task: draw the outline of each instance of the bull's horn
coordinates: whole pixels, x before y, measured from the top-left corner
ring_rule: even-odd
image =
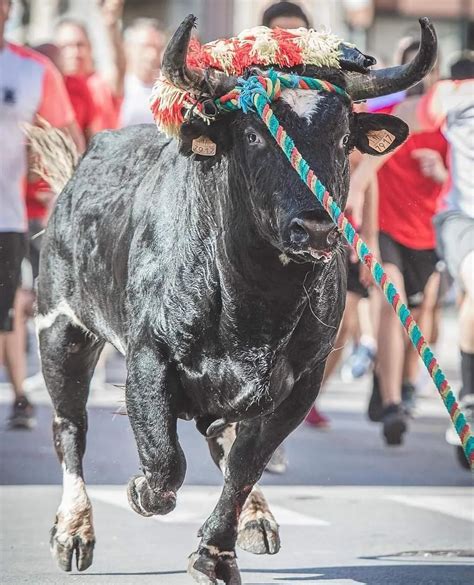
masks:
[[[209,69],[205,71],[201,69],[187,66],[187,53],[192,31],[196,24],[197,18],[190,13],[182,22],[170,40],[165,50],[162,61],[162,71],[168,81],[177,86],[187,91],[193,90],[199,92],[209,93],[213,95],[218,86],[224,94],[229,88],[234,86],[237,78],[228,76],[224,73],[215,69]]]
[[[203,80],[203,72],[188,67],[186,61],[188,48],[191,36],[192,29],[195,27],[197,19],[194,15],[189,14],[182,22],[171,38],[165,50],[162,61],[162,71],[168,81],[181,88],[187,90],[200,88]]]
[[[431,70],[436,62],[437,54],[437,37],[433,26],[428,18],[424,17],[419,20],[421,27],[421,40],[418,52],[411,62],[403,65],[372,71],[366,74],[360,73],[346,74],[347,85],[346,90],[351,96],[354,101],[359,101],[398,92],[409,88],[423,79]]]

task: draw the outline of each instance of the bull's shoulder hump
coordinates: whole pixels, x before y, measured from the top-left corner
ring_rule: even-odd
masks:
[[[173,141],[158,131],[155,125],[149,124],[140,124],[117,130],[109,130],[103,131],[95,135],[90,142],[86,155],[90,153],[106,155],[113,152],[115,154],[122,152],[128,156],[133,156],[138,151],[142,152],[146,150],[153,154],[160,151]]]

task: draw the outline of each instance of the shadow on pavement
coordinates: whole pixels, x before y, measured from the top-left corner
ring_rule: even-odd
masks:
[[[273,580],[267,585],[283,582],[293,583],[298,582],[336,581],[347,580],[355,583],[369,585],[456,585],[472,583],[474,576],[474,566],[467,564],[422,564],[414,565],[354,566],[334,567],[321,567],[286,569],[245,569],[241,572],[257,574],[267,573],[272,574]],[[246,585],[253,585],[249,581]]]

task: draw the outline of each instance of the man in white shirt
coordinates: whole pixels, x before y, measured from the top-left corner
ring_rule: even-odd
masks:
[[[27,47],[7,42],[3,36],[11,5],[11,0],[0,0],[0,142],[1,146],[0,167],[0,362],[4,362],[15,396],[10,423],[11,428],[31,428],[34,421],[32,407],[24,393],[23,386],[26,370],[24,317],[19,293],[22,261],[25,255],[27,224],[25,200],[27,165],[27,149],[22,123],[35,123],[38,115],[54,126],[68,131],[72,136],[77,135],[77,123],[61,75],[48,59]]]
[[[127,126],[144,123],[154,123],[149,106],[149,100],[154,83],[160,71],[161,56],[166,44],[166,36],[159,22],[155,19],[141,18],[134,21],[126,30],[124,35],[127,64],[127,70],[124,89],[124,98],[121,113],[121,126]]]

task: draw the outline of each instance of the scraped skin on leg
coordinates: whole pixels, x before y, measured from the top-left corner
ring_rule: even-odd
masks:
[[[244,550],[256,554],[276,554],[280,548],[279,526],[274,517],[260,487],[255,484],[245,503],[239,519],[237,545]],[[238,432],[238,425],[234,423],[228,426],[216,437],[207,439],[212,458],[225,477],[226,471],[227,459]]]
[[[92,507],[86,492],[83,474],[82,460],[85,452],[87,425],[86,405],[91,377],[104,343],[73,322],[70,315],[59,313],[50,319],[40,319],[39,341],[43,373],[47,388],[52,400],[55,413],[53,421],[53,434],[55,448],[63,469],[63,495],[50,536],[51,553],[62,570],[71,572],[74,555],[78,571],[86,570],[92,563],[95,540],[92,517]]]

